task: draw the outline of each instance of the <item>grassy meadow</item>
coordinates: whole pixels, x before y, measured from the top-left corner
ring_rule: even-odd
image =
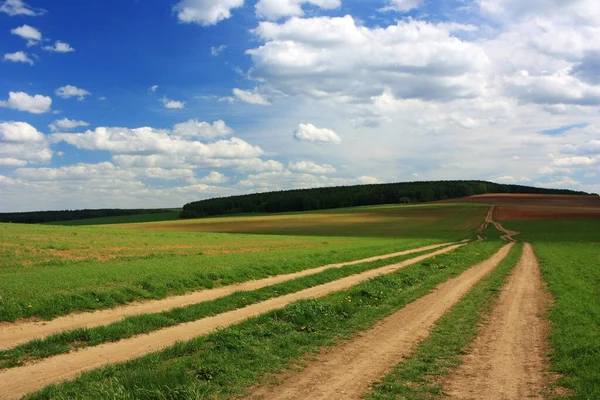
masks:
[[[472,238],[474,229],[482,223],[487,207],[478,205],[426,205],[422,206],[390,206],[368,207],[303,214],[295,213],[264,217],[228,217],[197,220],[144,223],[125,225],[73,226],[0,224],[0,322],[32,317],[50,318],[76,311],[107,308],[141,299],[155,299],[202,288],[208,288],[306,269],[331,263],[347,261],[443,242]],[[233,231],[243,229],[249,233],[215,233],[202,230]],[[201,225],[202,229],[188,229],[190,224]],[[164,231],[155,226],[167,226]]]
[[[110,398],[129,399],[200,399],[211,398],[222,399],[245,394],[247,387],[268,380],[269,374],[280,372],[301,362],[323,346],[334,345],[360,331],[367,329],[379,320],[426,294],[438,284],[461,273],[472,265],[488,258],[505,244],[497,239],[484,242],[478,242],[408,267],[392,274],[370,280],[345,291],[339,292],[314,300],[305,300],[293,303],[280,310],[274,311],[213,333],[137,359],[86,373],[76,380],[48,388],[27,397],[31,399],[106,399]]]

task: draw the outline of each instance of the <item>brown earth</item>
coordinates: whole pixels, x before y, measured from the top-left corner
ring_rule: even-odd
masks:
[[[144,314],[163,312],[178,307],[183,307],[223,297],[236,292],[255,290],[275,284],[319,273],[330,268],[340,268],[348,266],[427,251],[450,245],[452,243],[439,244],[347,262],[327,265],[302,271],[296,273],[274,276],[263,279],[250,281],[219,288],[199,291],[184,295],[170,297],[160,300],[139,302],[106,310],[86,313],[77,313],[57,318],[51,321],[26,321],[14,323],[0,324],[0,350],[5,350],[34,339],[40,339],[55,333],[85,327],[96,327],[116,322],[130,316]]]
[[[368,391],[371,384],[382,377],[416,347],[418,343],[429,335],[429,330],[441,316],[455,304],[480,280],[487,275],[505,258],[514,244],[509,243],[490,259],[472,267],[460,275],[441,284],[429,294],[407,305],[399,311],[379,322],[375,326],[354,339],[332,348],[327,348],[301,372],[290,372],[282,375],[283,383],[276,386],[259,386],[252,391],[252,397],[268,400],[279,399],[328,399],[359,399]]]
[[[573,219],[596,219],[600,218],[600,196],[553,195],[507,194],[487,194],[449,201],[450,202],[468,202],[483,203],[495,205],[494,216],[495,220],[550,220]]]
[[[391,273],[437,255],[449,252],[463,246],[459,244],[451,246],[392,265],[368,271],[294,293],[276,298],[218,315],[164,329],[145,335],[140,335],[132,338],[83,349],[76,352],[52,357],[31,365],[0,371],[0,391],[3,399],[16,399],[51,384],[57,383],[74,378],[83,372],[107,365],[125,361],[171,346],[178,342],[192,339],[210,333],[216,329],[232,325],[273,310],[281,308],[294,301],[322,297],[328,294],[344,290],[375,277]],[[463,278],[446,285],[455,294],[468,290],[467,281],[474,284],[480,275],[488,272],[494,267],[493,262],[487,262],[473,269],[475,278]],[[412,318],[419,317],[422,312],[430,308],[430,304],[420,303],[424,310],[419,310],[405,322],[409,323]],[[435,320],[443,311],[438,310],[434,314]],[[504,248],[500,253],[506,254],[509,248]],[[452,302],[453,295],[449,295],[450,302]]]
[[[526,243],[521,260],[501,293],[498,303],[492,313],[489,321],[475,341],[469,354],[463,358],[464,362],[445,382],[443,386],[445,394],[452,398],[465,399],[498,400],[511,399],[542,399],[542,391],[549,381],[546,371],[546,345],[549,328],[543,316],[548,303],[547,293],[544,289],[538,264],[531,245]]]

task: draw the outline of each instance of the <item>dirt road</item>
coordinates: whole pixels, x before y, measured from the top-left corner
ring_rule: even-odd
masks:
[[[493,400],[542,398],[540,393],[548,382],[545,373],[545,362],[546,340],[549,327],[541,315],[545,312],[548,300],[547,295],[543,288],[540,270],[531,245],[525,243],[522,257],[512,276],[502,291],[497,305],[493,311],[490,320],[475,341],[468,356],[464,357],[465,362],[444,383],[444,392],[450,397],[460,399],[478,399]]]
[[[161,300],[140,302],[110,309],[86,313],[79,313],[57,318],[51,321],[27,322],[0,325],[0,350],[5,350],[34,339],[39,339],[57,333],[78,328],[102,326],[119,321],[130,316],[143,314],[163,312],[178,307],[183,307],[223,297],[239,291],[250,291],[295,279],[319,273],[327,269],[354,265],[432,250],[450,245],[453,243],[444,243],[378,256],[347,262],[327,265],[289,274],[275,276],[263,279],[250,281],[219,288],[199,291],[180,296],[173,296]]]
[[[301,399],[322,400],[342,399],[347,400],[358,399],[369,390],[371,383],[382,377],[401,361],[403,356],[409,354],[420,341],[428,336],[430,329],[439,318],[465,295],[476,283],[488,274],[504,259],[514,244],[510,242],[495,255],[486,261],[472,267],[460,275],[441,284],[433,292],[406,306],[396,313],[380,322],[357,338],[327,350],[300,372],[292,372],[285,374],[283,384],[256,388],[253,392],[253,397],[262,398],[266,400],[281,399]]]
[[[432,257],[452,251],[465,245],[453,245],[448,247],[395,264],[368,271],[332,282],[269,300],[215,316],[179,325],[114,343],[110,343],[88,348],[72,353],[52,357],[31,365],[0,371],[0,393],[3,399],[16,399],[51,384],[74,378],[83,372],[107,365],[129,360],[170,346],[180,341],[184,341],[207,334],[220,327],[225,327],[265,313],[272,310],[279,309],[292,302],[303,299],[318,298],[334,292],[344,290],[377,276],[385,275]],[[478,269],[492,269],[489,263]],[[504,248],[503,253],[509,251]]]

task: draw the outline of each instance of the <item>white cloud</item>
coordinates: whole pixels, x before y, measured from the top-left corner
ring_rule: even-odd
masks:
[[[39,43],[42,39],[42,35],[40,31],[35,28],[25,24],[17,28],[11,30],[11,33],[20,37],[28,41],[27,44],[30,47],[35,45]]]
[[[73,52],[76,50],[73,48],[67,43],[57,40],[54,45],[50,46],[44,46],[43,49],[50,52],[62,53],[66,53]]]
[[[361,176],[358,178],[357,179],[360,184],[377,184],[382,182],[378,179],[378,178],[370,176]]]
[[[507,176],[502,176],[496,179],[500,182],[505,183],[516,183],[516,179],[512,176],[506,175]]]
[[[332,165],[328,164],[319,165],[309,161],[300,161],[298,162],[290,162],[288,165],[288,169],[294,172],[298,172],[321,175],[336,173],[336,169]]]
[[[0,11],[9,15],[12,16],[22,15],[27,16],[38,16],[43,14],[47,11],[40,9],[36,9],[32,8],[23,1],[21,0],[6,0],[0,7]]]
[[[5,101],[0,101],[0,107],[4,107],[21,111],[24,111],[35,114],[40,114],[48,112],[50,110],[52,103],[52,99],[46,96],[38,95],[31,96],[23,92],[9,92],[9,99]]]
[[[151,86],[148,90],[148,91],[153,93],[157,91],[156,90],[160,87],[158,85],[155,85]]]
[[[174,10],[177,14],[179,21],[185,23],[196,23],[205,26],[215,25],[221,21],[231,17],[231,10],[244,6],[244,0],[182,0],[174,6]]]
[[[79,127],[89,126],[90,124],[87,122],[79,120],[72,120],[65,118],[60,120],[56,120],[51,124],[49,126],[50,129],[55,132],[64,129],[64,130],[73,129]]]
[[[296,173],[289,170],[275,172],[269,172],[257,174],[251,174],[245,179],[239,182],[239,186],[263,191],[284,190],[294,188],[308,188],[351,185],[380,183],[378,179],[370,176],[363,176],[356,178],[345,178],[318,176],[306,173]]]
[[[253,77],[265,81],[284,94],[295,95],[301,94],[319,99],[330,99],[339,103],[364,102],[388,89],[401,98],[419,98],[428,100],[466,98],[482,95],[486,91],[489,60],[486,54],[478,44],[461,40],[452,35],[453,26],[413,20],[406,20],[385,28],[361,26],[350,15],[342,18],[291,18],[284,23],[262,22],[253,31],[265,44],[247,51],[254,61]]]
[[[74,97],[77,97],[79,101],[84,101],[85,97],[91,94],[89,91],[71,85],[67,85],[56,89],[55,94],[62,98],[67,99]]]
[[[234,88],[233,91],[234,99],[245,103],[257,105],[270,105],[270,103],[264,96],[259,93],[257,88],[253,91],[248,91],[236,88]],[[224,98],[230,102],[229,98]]]
[[[341,6],[341,0],[259,0],[255,7],[256,13],[259,17],[275,20],[280,18],[294,16],[302,16],[304,13],[302,6],[307,3],[324,9],[334,9]]]
[[[163,102],[163,107],[169,109],[183,109],[185,106],[185,102],[173,100],[163,97],[161,100],[162,104]]]
[[[221,184],[225,183],[229,181],[229,178],[223,174],[220,173],[213,170],[210,174],[198,180],[198,183],[215,184]]]
[[[8,121],[0,122],[0,163],[4,166],[15,167],[27,165],[29,163],[46,163],[50,161],[52,157],[52,151],[50,150],[45,136],[32,126],[26,122]]]
[[[234,130],[227,126],[225,122],[221,120],[215,121],[211,124],[207,122],[200,122],[196,119],[190,119],[190,120],[175,125],[172,134],[183,137],[194,137],[206,139],[212,139],[232,135]]]
[[[328,143],[341,144],[341,138],[332,130],[324,128],[317,128],[311,123],[305,124],[300,123],[298,127],[294,134],[294,138],[299,141],[306,141],[320,143]]]
[[[226,45],[221,45],[217,47],[213,46],[211,48],[211,55],[213,56],[217,56],[221,54],[227,47]]]
[[[33,66],[34,62],[32,59],[28,57],[27,53],[26,53],[22,51],[17,51],[19,52],[12,53],[8,53],[4,55],[4,60],[7,61],[18,62],[27,63]]]
[[[389,11],[406,12],[418,8],[423,4],[423,0],[388,0],[388,5],[382,10],[386,11],[391,10]]]
[[[579,156],[574,157],[570,157],[560,158],[554,160],[554,165],[561,167],[574,167],[589,166],[593,165],[597,163],[597,159],[591,157]]]

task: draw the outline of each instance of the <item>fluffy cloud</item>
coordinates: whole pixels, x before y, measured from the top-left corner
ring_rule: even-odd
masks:
[[[353,17],[347,16],[342,18],[291,18],[284,23],[262,22],[253,32],[266,44],[247,51],[254,61],[253,77],[266,81],[277,90],[290,95],[302,94],[319,99],[329,98],[339,102],[367,101],[387,89],[391,90],[400,98],[419,98],[428,100],[466,98],[482,95],[486,89],[489,60],[483,49],[475,43],[463,41],[452,35],[455,25],[434,24],[422,21],[408,20],[383,28],[357,25]]]
[[[185,106],[185,102],[173,100],[163,97],[161,100],[162,104],[163,102],[163,107],[169,109],[183,109]]]
[[[324,128],[317,128],[312,124],[308,124],[300,124],[294,134],[294,138],[299,141],[306,141],[320,143],[328,143],[341,144],[341,138],[332,130]]]
[[[49,126],[50,129],[55,132],[62,129],[67,130],[76,128],[80,127],[89,126],[89,123],[84,121],[78,120],[72,120],[65,118],[60,120],[56,120],[51,124]]]
[[[0,123],[0,165],[16,167],[17,166],[24,166],[30,163],[46,163],[50,161],[52,157],[52,153],[48,146],[45,136],[28,123],[24,122],[5,121]]]
[[[200,122],[196,119],[190,119],[190,120],[175,125],[172,134],[183,137],[194,137],[206,139],[212,139],[231,135],[234,131],[229,127],[228,127],[224,121],[220,120],[216,121],[211,124],[207,122]]]
[[[42,35],[40,31],[35,28],[25,24],[17,28],[11,30],[12,34],[19,36],[27,41],[27,46],[33,46],[39,43],[42,39]]]
[[[66,53],[73,52],[76,50],[73,48],[67,43],[57,40],[54,45],[50,46],[44,46],[43,49],[50,52],[62,53]]]
[[[300,161],[298,162],[290,162],[288,165],[288,169],[294,172],[299,172],[312,174],[323,175],[335,173],[337,172],[335,168],[332,165],[328,164],[319,165],[309,161]]]
[[[76,97],[81,101],[85,100],[85,96],[92,94],[88,91],[71,85],[67,85],[56,89],[55,94],[62,98],[67,99],[74,97]]]
[[[595,164],[599,161],[595,158],[583,156],[578,156],[574,157],[570,157],[560,158],[554,160],[554,165],[561,167],[577,167],[590,166]]]
[[[288,170],[277,172],[270,172],[250,175],[245,179],[239,182],[239,186],[263,191],[270,190],[284,190],[294,188],[307,188],[367,184],[380,183],[377,178],[366,176],[362,176],[358,178],[338,178],[334,177],[318,176],[307,173],[296,173]]]
[[[36,114],[40,114],[48,112],[50,110],[52,103],[52,99],[46,96],[38,95],[31,96],[23,92],[9,92],[9,99],[5,101],[0,101],[0,107],[4,107]]]
[[[46,10],[32,8],[23,1],[21,0],[5,0],[0,8],[0,12],[6,13],[11,16],[23,15],[24,16],[38,16],[44,14]]]
[[[6,61],[18,62],[27,63],[33,66],[34,62],[34,61],[28,57],[27,53],[26,53],[22,51],[17,51],[19,52],[5,54],[3,59]]]
[[[414,9],[419,8],[422,4],[424,0],[388,0],[388,5],[383,9],[386,11],[388,10],[402,12],[407,12]]]
[[[234,97],[233,99],[239,101],[250,104],[259,105],[270,105],[270,102],[262,95],[258,92],[258,88],[253,91],[248,91],[236,88],[232,90]]]
[[[341,0],[259,0],[255,7],[257,16],[274,20],[285,17],[294,16],[301,16],[305,14],[301,6],[306,3],[325,9],[334,9],[341,6]]]
[[[240,7],[244,5],[244,0],[182,0],[174,6],[174,10],[177,14],[179,21],[185,23],[196,23],[204,26],[215,25],[221,21],[231,17],[231,10]]]
[[[229,181],[229,178],[223,174],[220,173],[215,171],[212,171],[211,173],[203,178],[198,180],[199,183],[214,184],[221,184],[225,183]]]

